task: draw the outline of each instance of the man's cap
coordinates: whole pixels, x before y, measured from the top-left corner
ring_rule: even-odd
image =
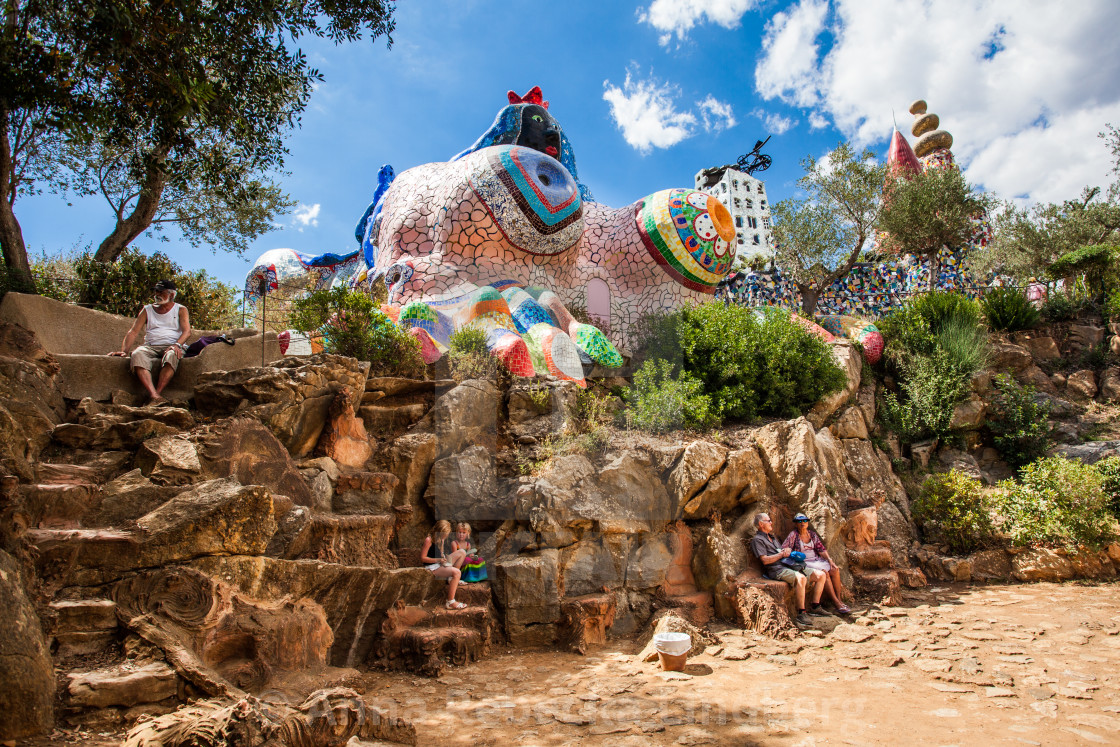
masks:
[[[808,517],[803,513],[799,513],[795,515],[793,520],[796,522],[805,521],[805,522],[809,521]]]
[[[153,287],[153,291],[177,291],[177,287],[173,281],[168,279],[161,279]]]

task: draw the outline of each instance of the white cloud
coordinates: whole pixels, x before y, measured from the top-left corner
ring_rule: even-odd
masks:
[[[610,105],[611,115],[627,143],[644,154],[655,148],[667,148],[689,137],[694,133],[697,120],[695,115],[690,112],[677,111],[675,99],[680,95],[678,89],[671,84],[659,82],[652,77],[644,81],[634,81],[629,70],[621,88],[612,85],[609,80],[604,81],[603,99]]]
[[[698,24],[705,21],[717,24],[728,29],[735,28],[744,14],[758,5],[758,0],[654,0],[648,8],[640,10],[638,16],[640,22],[647,23],[662,33],[659,38],[661,45],[668,45],[674,35],[680,40],[686,39],[690,30]]]
[[[322,205],[318,203],[311,205],[300,203],[293,212],[292,217],[292,225],[302,232],[304,228],[310,226],[315,228],[318,224],[318,216]]]
[[[770,134],[777,135],[781,135],[788,131],[798,123],[798,120],[779,114],[765,111],[761,109],[756,109],[751,112],[751,115],[761,120]]]
[[[737,123],[730,104],[720,101],[710,94],[706,98],[697,103],[705,131],[712,132],[717,132],[734,127]]]
[[[1084,185],[1106,185],[1111,158],[1096,134],[1107,123],[1120,123],[1120,54],[1114,31],[1120,24],[1120,5],[1112,0],[1084,0],[1074,3],[1025,3],[1020,0],[942,0],[936,3],[887,0],[802,0],[785,12],[776,14],[766,26],[762,54],[756,66],[756,89],[763,97],[807,109],[811,128],[830,121],[859,147],[885,141],[892,129],[892,110],[904,132],[909,133],[909,102],[923,97],[954,137],[954,152],[970,180],[1004,196],[1031,201],[1058,201],[1075,197]]]
[[[816,130],[825,128],[829,126],[829,122],[827,118],[815,111],[811,111],[808,116],[808,120],[811,130]]]

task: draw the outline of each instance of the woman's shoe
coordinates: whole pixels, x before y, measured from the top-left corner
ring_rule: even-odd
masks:
[[[451,610],[459,610],[464,609],[468,606],[466,604],[459,602],[455,600],[448,600],[445,605],[446,609]]]
[[[851,615],[851,609],[845,605],[842,604],[836,607],[837,613],[841,615]]]

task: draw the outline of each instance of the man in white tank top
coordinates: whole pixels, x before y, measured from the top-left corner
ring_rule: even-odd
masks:
[[[178,291],[172,280],[161,280],[154,287],[154,303],[144,306],[140,311],[135,322],[123,339],[121,350],[109,354],[114,356],[129,357],[129,349],[143,331],[145,344],[139,346],[130,354],[130,366],[150,396],[152,405],[165,401],[161,394],[174,375],[185,350],[184,344],[191,334],[188,309],[174,301]],[[159,363],[158,379],[153,380],[152,368]]]

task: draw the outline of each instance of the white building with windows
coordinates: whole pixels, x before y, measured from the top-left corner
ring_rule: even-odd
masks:
[[[716,196],[729,210],[734,222],[736,233],[737,268],[743,266],[756,257],[769,261],[774,255],[769,204],[764,182],[733,168],[727,168],[720,179],[709,186],[703,170],[695,175],[696,188]]]

